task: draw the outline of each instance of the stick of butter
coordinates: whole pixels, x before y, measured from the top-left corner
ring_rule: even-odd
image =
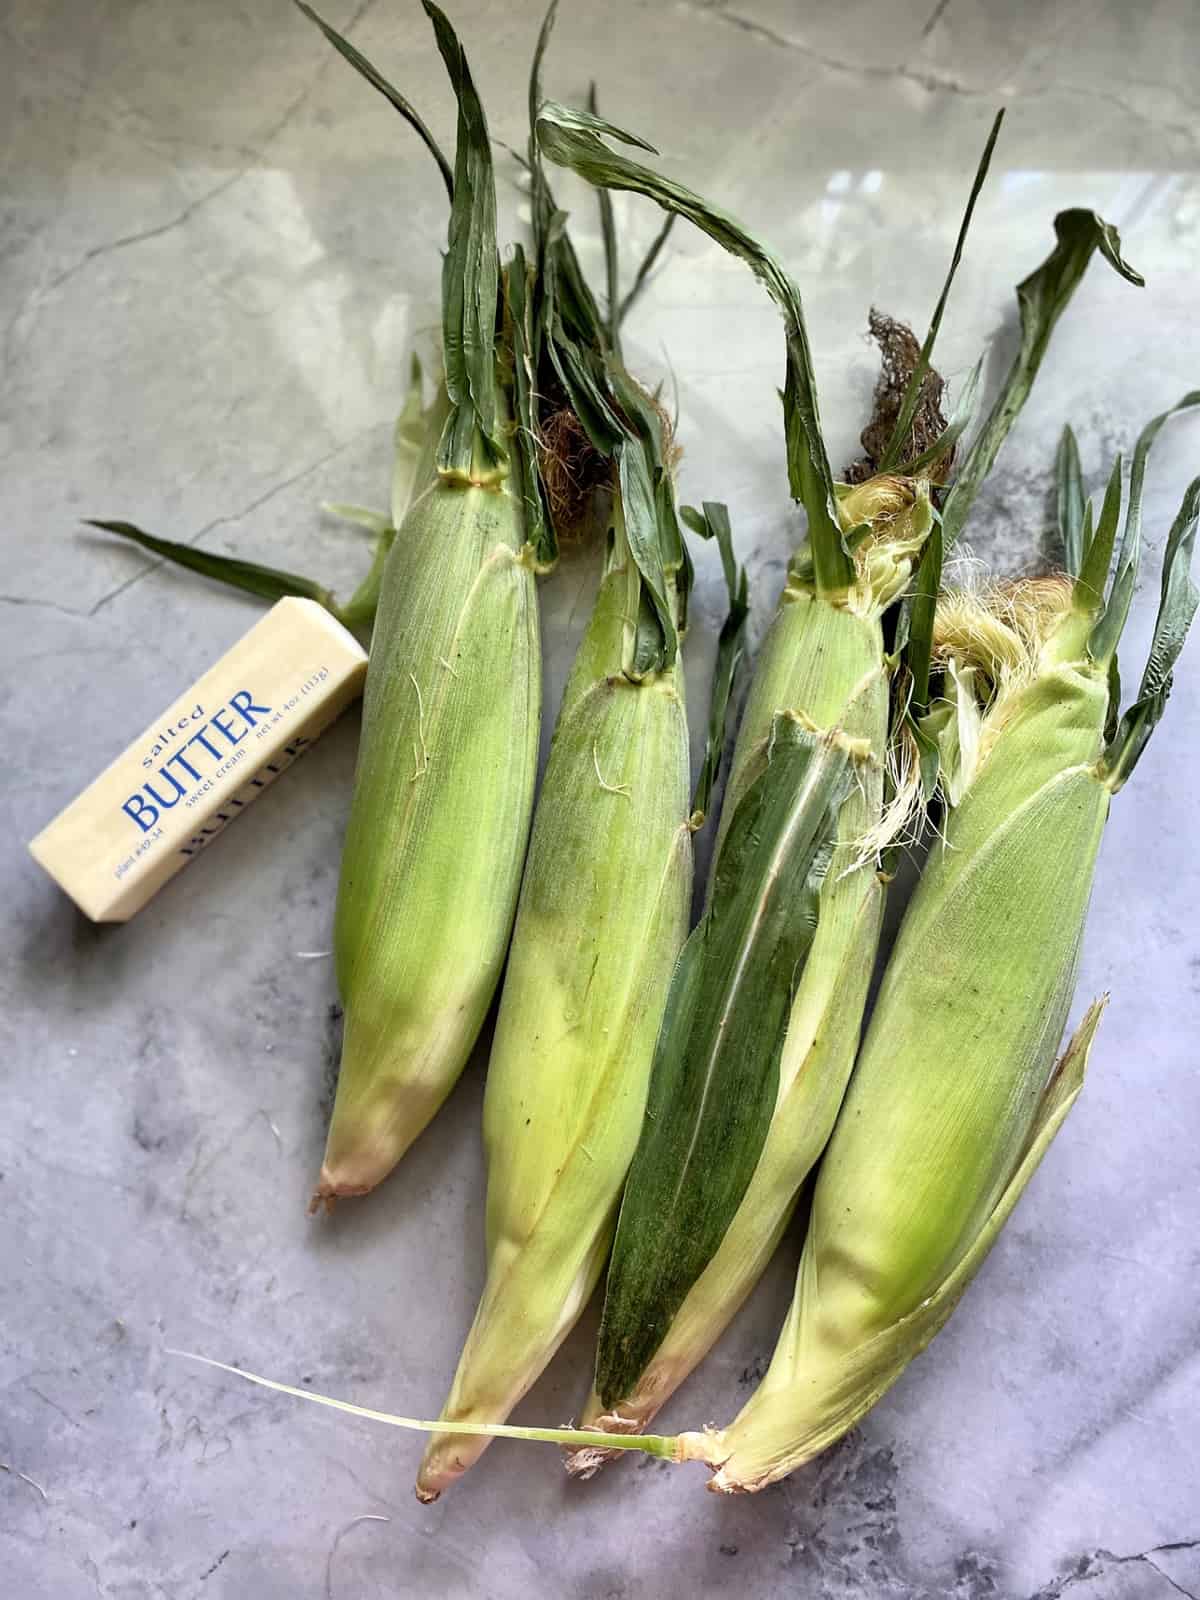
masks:
[[[94,922],[119,922],[128,920],[318,737],[348,704],[362,693],[367,657],[355,638],[318,603],[303,598],[284,598],[31,842],[30,853]]]

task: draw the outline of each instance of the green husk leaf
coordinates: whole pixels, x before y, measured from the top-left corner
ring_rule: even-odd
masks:
[[[557,14],[558,0],[551,0],[540,27],[532,59],[528,89],[528,163],[531,179],[531,216],[534,250],[534,263],[540,274],[546,233],[555,207],[549,191],[536,133],[537,113],[542,100],[541,81],[542,67]]]
[[[921,554],[912,594],[907,607],[908,616],[905,658],[911,677],[910,718],[914,725],[928,712],[934,624],[937,598],[940,589],[944,555],[944,541],[940,519],[935,516]]]
[[[1106,749],[1113,744],[1120,721],[1122,688],[1118,657],[1115,650],[1109,659],[1108,674],[1108,705],[1103,736]]]
[[[715,1252],[749,1184],[775,1106],[780,1053],[794,989],[816,930],[820,889],[833,851],[839,809],[852,783],[851,752],[839,735],[814,735],[785,713],[774,718],[768,765],[739,803],[721,851],[708,910],[680,955],[657,1043],[645,1122],[622,1202],[609,1274],[597,1356],[596,1389],[606,1405],[624,1395],[653,1355],[688,1291]]]
[[[1160,603],[1149,654],[1136,700],[1124,713],[1104,757],[1109,786],[1118,790],[1130,776],[1165,708],[1172,685],[1174,665],[1182,649],[1200,598],[1190,572],[1200,511],[1200,478],[1195,478],[1189,486],[1169,534],[1164,557]],[[1114,702],[1119,703],[1119,682]]]
[[[974,177],[949,268],[933,313],[917,363],[910,377],[891,436],[877,471],[886,472],[895,469],[909,439],[913,418],[920,401],[921,392],[952,284],[958,269],[978,196],[986,179],[991,159],[1005,113],[1002,107],[995,117]]]
[[[367,574],[348,602],[336,609],[335,614],[344,625],[357,632],[369,632],[373,625],[379,602],[384,571],[388,555],[396,536],[395,528],[387,527],[381,532],[377,541],[371,566]]]
[[[620,358],[620,287],[619,252],[610,190],[600,187],[596,191],[606,270],[607,341],[613,352]],[[589,87],[588,108],[593,115],[598,114],[596,86],[593,80]]]
[[[294,573],[235,557],[218,555],[183,543],[164,539],[149,533],[129,522],[118,520],[84,519],[88,526],[116,534],[175,564],[227,585],[274,602],[285,597],[301,597],[314,600],[340,618],[340,611],[332,591],[315,581]]]
[[[731,526],[727,506],[718,502],[704,502],[699,512],[690,507],[681,508],[681,514],[689,527],[702,538],[716,540],[720,552],[727,591],[729,608],[719,636],[710,696],[709,721],[703,762],[692,801],[693,823],[698,828],[707,818],[727,738],[729,711],[734,683],[745,649],[745,626],[749,613],[747,572],[737,565],[733,547]]]
[[[937,764],[932,780],[939,783],[947,806],[956,806],[969,786],[977,766],[982,722],[979,692],[975,681],[977,670],[974,666],[960,663],[951,658],[945,670],[942,698],[935,702],[922,720],[920,730],[935,747]],[[922,748],[922,788],[927,791],[931,777],[925,766],[926,752]]]
[[[642,292],[678,218],[678,213],[672,212],[667,214],[661,227],[648,248],[637,270],[632,285],[620,303],[618,314],[618,327],[623,323]]]
[[[433,443],[433,431],[438,411],[436,402],[427,413],[423,404],[423,377],[421,361],[415,351],[410,356],[409,388],[393,432],[393,462],[390,495],[391,526],[399,529],[416,492],[425,485],[416,482],[422,459]]]
[[[1017,286],[1021,334],[1019,349],[992,410],[970,448],[943,509],[943,533],[946,550],[952,547],[967,519],[976,496],[1032,388],[1056,323],[1067,307],[1096,249],[1126,281],[1141,287],[1145,280],[1121,258],[1119,232],[1091,210],[1072,209],[1060,212],[1055,219],[1056,245],[1046,260]]]
[[[1072,539],[1080,554],[1073,572],[1078,578],[1073,594],[1075,605],[1095,614],[1103,604],[1120,516],[1122,491],[1122,458],[1117,456],[1106,489],[1099,522],[1093,531],[1091,502],[1085,502],[1082,516],[1077,527],[1072,527]]]
[[[1069,424],[1064,427],[1056,455],[1057,515],[1057,531],[1063,554],[1064,569],[1070,576],[1078,576],[1082,564],[1085,547],[1082,540],[1082,528],[1086,497],[1083,487],[1081,465],[1076,437]]]
[[[553,101],[543,101],[537,111],[538,124],[548,123],[565,134],[585,134],[589,146],[597,146],[603,151],[602,138],[612,139],[654,155],[658,154],[657,148],[637,134],[621,128],[592,112]],[[559,157],[547,149],[546,153],[559,164],[570,166],[571,162],[559,162]]]
[[[546,505],[538,458],[538,421],[536,411],[536,361],[533,345],[531,293],[531,272],[521,246],[517,244],[503,278],[508,313],[507,328],[511,343],[513,375],[513,395],[516,424],[512,451],[514,475],[525,509],[527,536],[540,565],[548,567],[558,558],[558,540]]]
[[[799,290],[773,255],[732,217],[685,187],[606,147],[602,138],[616,139],[648,149],[653,147],[596,117],[547,101],[538,115],[538,140],[547,158],[572,170],[596,186],[626,190],[646,196],[665,209],[684,216],[725,249],[747,262],[784,314],[787,343],[787,376],[783,400],[791,492],[806,509],[815,578],[821,593],[842,594],[853,578],[853,565],[842,541],[831,472],[821,432],[815,380]]]
[[[496,202],[490,138],[483,108],[477,94],[463,49],[448,19],[432,0],[422,0],[458,102],[454,191],[442,277],[443,351],[446,387],[451,403],[438,454],[438,469],[445,475],[464,482],[501,477],[508,457],[497,425],[495,341],[499,284],[499,265],[496,237]]]
[[[1124,527],[1110,594],[1103,613],[1092,630],[1088,643],[1089,652],[1094,660],[1102,662],[1115,653],[1129,613],[1141,558],[1141,521],[1144,480],[1149,454],[1163,426],[1180,412],[1200,405],[1200,389],[1187,393],[1174,405],[1147,424],[1140,434],[1133,454]]]
[[[379,537],[393,527],[392,523],[388,516],[361,505],[345,502],[322,502],[321,509],[330,515],[342,520],[363,528]]]
[[[532,62],[528,92],[529,134],[529,162],[532,178],[532,226],[534,245],[534,308],[535,352],[555,333],[568,348],[575,343],[588,350],[607,347],[605,322],[581,267],[566,225],[566,214],[557,207],[547,179],[537,134],[537,117],[542,98],[541,71],[556,17],[558,0],[551,0],[540,30]],[[603,451],[604,446],[593,436],[594,447]]]
[[[662,421],[656,408],[618,364],[608,367],[609,381],[623,417],[623,435],[615,449],[626,539],[641,582],[633,642],[625,663],[626,675],[636,679],[671,666],[677,656],[680,620],[677,576],[685,563],[670,474],[662,452]]]
[[[951,417],[944,430],[932,444],[903,466],[903,473],[912,478],[949,455],[963,434],[973,423],[980,393],[983,363],[981,358],[969,374],[963,385]]]
[[[941,767],[941,757],[937,742],[929,736],[924,727],[914,721],[910,725],[918,750],[919,769],[922,797],[926,807],[931,803],[937,791]]]
[[[427,126],[406,97],[393,87],[362,53],[330,25],[304,0],[295,0],[298,9],[319,28],[329,42],[412,126],[437,162],[451,202],[454,197],[454,176],[450,165]]]

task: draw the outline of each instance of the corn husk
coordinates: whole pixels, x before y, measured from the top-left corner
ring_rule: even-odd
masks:
[[[533,566],[525,551],[521,509],[507,490],[436,484],[405,521],[388,560],[365,694],[362,739],[344,854],[335,930],[338,983],[345,1011],[342,1067],[318,1192],[321,1198],[366,1192],[388,1173],[443,1102],[471,1051],[501,971],[513,914],[533,796],[540,703],[540,654]]]

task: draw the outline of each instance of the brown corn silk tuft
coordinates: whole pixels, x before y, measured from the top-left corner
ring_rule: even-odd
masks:
[[[909,326],[872,307],[868,319],[869,331],[880,350],[881,366],[874,392],[872,414],[859,439],[865,455],[847,466],[843,481],[859,485],[874,475],[885,453],[898,418],[907,388],[919,362],[921,345]],[[911,460],[935,443],[948,424],[941,406],[945,391],[945,379],[930,365],[922,382],[920,400],[914,415],[903,458]],[[934,479],[948,472],[953,462],[953,450],[929,468]]]
[[[569,406],[563,405],[551,411],[542,422],[538,450],[542,481],[547,497],[551,517],[560,542],[565,545],[583,542],[592,523],[591,512],[596,494],[609,484],[611,466],[593,446],[577,415]]]

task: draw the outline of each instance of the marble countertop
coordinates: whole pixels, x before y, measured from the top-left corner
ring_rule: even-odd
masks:
[[[284,0],[10,1],[0,22],[0,230],[3,817],[0,1174],[0,1567],[13,1600],[574,1596],[952,1597],[956,1600],[1162,1600],[1200,1591],[1200,1081],[1196,1069],[1200,883],[1191,785],[1200,775],[1200,645],[1185,654],[1166,724],[1111,814],[1076,1001],[1112,989],[1086,1091],[958,1315],[862,1426],[816,1465],[762,1496],[723,1502],[704,1493],[701,1470],[624,1463],[584,1486],[567,1481],[553,1450],[502,1442],[435,1507],[410,1493],[420,1439],[256,1391],[167,1355],[181,1345],[373,1406],[434,1415],[483,1279],[480,1059],[386,1187],[325,1221],[304,1216],[323,1137],[337,1044],[330,921],[357,734],[351,713],[215,847],[126,927],[91,927],[29,860],[23,843],[257,616],[256,606],[79,528],[81,516],[125,516],[164,534],[347,583],[367,559],[362,536],[319,515],[321,500],[383,501],[408,350],[435,332],[445,198],[427,156]],[[1144,291],[1093,264],[983,501],[970,536],[978,552],[1013,572],[1039,559],[1057,430],[1072,420],[1092,487],[1144,422],[1200,379],[1197,295],[1200,248],[1200,36],[1189,0],[848,0],[834,8],[775,0],[564,3],[546,74],[547,91],[571,100],[597,78],[605,111],[658,143],[665,163],[771,238],[804,288],[832,460],[851,459],[876,372],[864,325],[871,303],[922,326],[936,296],[979,148],[997,103],[1010,111],[944,329],[939,366],[959,380],[990,340],[993,379],[1015,340],[1013,285],[1047,253],[1056,209],[1088,204],[1119,225]],[[725,498],[754,578],[760,634],[794,536],[774,393],[782,368],[779,318],[744,269],[680,226],[626,339],[631,367],[678,384],[684,499]],[[729,1417],[775,1340],[799,1247],[792,1237],[729,1334],[661,1418],[666,1431]],[[462,0],[453,8],[498,138],[523,139],[524,79],[541,0]],[[416,0],[326,0],[327,11],[453,135],[452,103]],[[1200,423],[1180,420],[1160,441],[1147,498],[1148,568],[1131,627],[1131,662],[1147,640],[1166,525],[1200,459]],[[575,557],[545,587],[549,711],[586,612],[587,560]],[[595,1329],[590,1312],[517,1417],[558,1423],[580,1407]],[[713,559],[702,564],[691,672],[706,673],[722,591]],[[618,196],[618,221],[642,247],[660,222],[648,204]],[[590,196],[563,183],[594,269],[599,260]],[[505,237],[512,237],[521,196],[501,163]]]

